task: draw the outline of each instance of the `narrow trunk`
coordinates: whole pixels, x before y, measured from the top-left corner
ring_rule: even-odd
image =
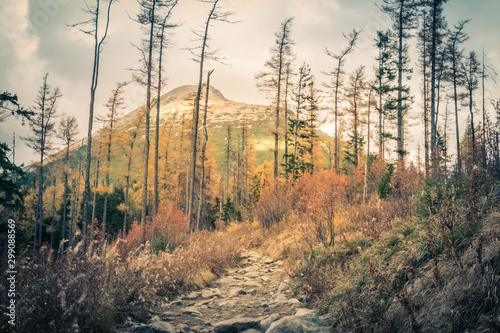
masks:
[[[54,188],[52,202],[52,209],[51,228],[51,239],[50,244],[51,242],[51,249],[53,249],[53,243],[54,227],[54,223],[56,210],[55,205],[56,195],[57,179],[58,178],[54,177]]]
[[[205,103],[203,123],[203,129],[204,139],[200,157],[201,169],[200,182],[199,195],[199,199],[197,215],[196,222],[196,230],[200,230],[201,211],[203,206],[204,194],[203,192],[205,184],[205,157],[207,144],[208,140],[207,123],[208,103],[209,97],[210,81],[210,77],[214,70],[208,72],[207,77],[206,90]]]
[[[150,132],[151,95],[152,75],[152,54],[153,50],[154,28],[154,23],[156,0],[153,0],[151,12],[151,18],[148,55],[147,72],[146,111],[146,123],[145,136],[144,157],[144,161],[142,203],[141,219],[142,227],[142,243],[146,244],[146,232],[148,197],[148,174],[149,170]]]
[[[453,59],[453,88],[454,94],[455,116],[456,127],[457,155],[457,169],[459,176],[461,175],[462,163],[461,159],[460,144],[459,126],[458,111],[458,97],[457,86],[458,84],[457,79],[457,75],[458,75],[456,66],[457,66],[456,62],[456,58],[454,54]]]
[[[288,146],[287,142],[288,136],[288,91],[289,87],[290,67],[290,63],[288,63],[287,66],[287,72],[285,84],[285,97],[284,102],[285,122],[285,127],[284,125],[285,131],[284,135],[285,141],[285,152],[284,157],[285,161],[285,170],[289,169],[288,168]]]
[[[64,174],[64,186],[63,205],[63,209],[62,230],[62,247],[61,252],[63,252],[64,251],[66,235],[66,229],[67,207],[68,185],[68,176],[67,172],[70,170],[67,170]],[[69,168],[69,144],[68,142],[66,149],[65,165]]]
[[[335,139],[334,156],[334,167],[335,171],[338,171],[338,117],[338,96],[340,81],[339,83],[340,78],[341,64],[341,58],[339,58],[339,63],[338,63],[335,88],[334,104],[334,112],[335,132],[335,136],[334,141]]]
[[[431,147],[430,145],[433,173],[434,175],[437,170],[436,152],[437,134],[437,123],[436,100],[436,53],[438,33],[437,30],[437,22],[438,0],[433,0],[432,16],[432,35],[431,56],[430,54],[431,62],[431,126]]]
[[[100,155],[101,146],[99,143],[99,149],[97,153],[96,168],[96,174],[94,183],[94,187],[92,211],[92,215],[91,228],[90,233],[91,231],[91,237],[90,235],[91,243],[94,239],[94,234],[96,209],[97,188],[98,187],[99,179],[100,158],[99,154]]]
[[[399,37],[398,50],[398,91],[397,120],[397,147],[400,166],[404,166],[404,142],[403,113],[402,96],[403,82],[402,84],[403,76],[403,22],[403,16],[404,6],[401,6],[399,16],[398,39]]]
[[[368,103],[367,127],[367,145],[365,163],[365,171],[364,184],[363,201],[366,203],[368,188],[368,174],[369,168],[368,168],[370,149],[370,123],[371,103],[371,99],[372,89],[370,89]]]
[[[193,119],[193,134],[192,139],[191,172],[190,177],[191,175],[189,194],[188,207],[189,230],[193,230],[193,218],[195,194],[196,170],[198,129],[199,119],[199,114],[203,75],[203,71],[205,56],[205,51],[207,46],[208,32],[211,20],[217,6],[218,0],[215,0],[206,22],[203,40],[200,55],[200,60],[198,84],[196,97],[194,102]]]

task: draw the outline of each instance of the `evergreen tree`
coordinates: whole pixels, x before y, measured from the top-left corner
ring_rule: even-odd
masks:
[[[397,76],[398,80],[396,89],[397,93],[397,151],[399,158],[399,163],[403,166],[406,152],[404,148],[404,119],[408,109],[408,105],[410,97],[409,92],[409,88],[403,84],[403,77],[408,75],[413,71],[409,68],[408,47],[407,40],[410,36],[411,31],[416,28],[419,2],[416,0],[383,0],[382,11],[390,16],[393,21],[393,27],[397,41]]]
[[[378,140],[379,146],[379,154],[385,155],[385,150],[384,145],[387,134],[385,131],[385,121],[388,114],[393,112],[394,99],[391,93],[394,91],[393,83],[396,77],[396,68],[394,65],[394,58],[396,50],[396,45],[393,39],[392,31],[388,30],[386,31],[377,31],[377,36],[375,40],[375,45],[378,50],[378,55],[376,59],[378,64],[376,74],[377,84],[373,87],[378,96],[379,101],[377,110],[379,114],[379,121],[378,125],[379,129],[379,136]]]
[[[44,212],[43,207],[44,168],[46,155],[53,149],[53,144],[51,140],[54,133],[54,128],[55,124],[54,119],[57,115],[57,105],[58,99],[62,96],[58,88],[52,88],[48,83],[48,74],[45,74],[42,84],[38,92],[34,107],[31,109],[35,114],[30,120],[29,125],[32,132],[31,136],[25,138],[27,145],[40,155],[38,189],[38,194],[36,216],[34,236],[34,247],[37,243],[40,248],[42,244],[42,228]]]
[[[264,65],[265,69],[256,75],[257,85],[262,91],[273,94],[275,93],[274,103],[275,111],[275,123],[274,136],[275,140],[274,157],[274,178],[277,178],[278,174],[278,160],[279,144],[280,122],[280,111],[282,86],[285,80],[287,68],[293,56],[291,49],[293,42],[290,37],[291,31],[291,27],[293,23],[293,18],[289,18],[283,22],[280,29],[275,35],[275,46],[271,48],[271,57]]]

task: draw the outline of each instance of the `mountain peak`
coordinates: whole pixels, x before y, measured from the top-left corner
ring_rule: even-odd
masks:
[[[178,87],[174,89],[162,96],[163,103],[169,103],[177,100],[190,99],[190,95],[195,95],[197,91],[197,85],[184,85]],[[210,85],[209,98],[211,100],[220,100],[227,101],[223,94],[217,89]],[[203,85],[202,92],[203,94],[206,90],[206,85]]]

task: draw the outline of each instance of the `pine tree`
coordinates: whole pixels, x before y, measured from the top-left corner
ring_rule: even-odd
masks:
[[[394,66],[394,58],[396,50],[396,45],[393,40],[392,31],[388,30],[385,32],[381,31],[377,31],[377,36],[375,40],[375,45],[378,50],[378,55],[376,59],[378,63],[378,66],[376,72],[377,86],[373,87],[378,96],[379,101],[377,110],[379,114],[379,121],[378,125],[379,129],[379,136],[378,140],[379,144],[379,155],[385,155],[385,150],[384,145],[386,136],[384,123],[389,112],[393,112],[392,105],[394,105],[394,99],[391,94],[394,90],[394,86],[392,85],[395,79],[396,68]]]
[[[275,123],[274,136],[275,140],[274,155],[274,178],[278,178],[278,168],[279,162],[278,158],[279,148],[280,118],[280,111],[282,86],[286,77],[287,65],[294,58],[290,47],[294,44],[290,37],[293,18],[289,18],[282,23],[279,31],[275,35],[275,46],[271,48],[271,57],[264,65],[265,69],[259,72],[255,77],[259,89],[272,95],[275,93],[274,101],[275,113]]]
[[[460,138],[458,112],[459,110],[458,105],[461,97],[458,91],[459,87],[463,81],[464,75],[461,64],[463,56],[463,50],[460,46],[469,38],[463,31],[466,24],[470,21],[466,21],[461,21],[454,27],[454,31],[449,33],[450,35],[447,47],[447,52],[450,58],[451,67],[450,70],[449,79],[453,87],[453,97],[455,113],[456,141],[457,139],[457,170],[459,175],[461,175],[462,167],[462,162],[460,148]]]
[[[70,173],[69,158],[70,146],[76,141],[76,137],[78,134],[78,125],[76,117],[72,116],[66,116],[61,119],[59,126],[58,136],[62,141],[65,146],[66,150],[64,164],[64,184],[63,207],[62,232],[62,247],[61,251],[64,251],[66,237],[67,211],[67,204],[69,191],[68,180]],[[72,219],[71,223],[75,222]]]
[[[393,21],[393,27],[397,40],[397,76],[398,80],[396,89],[397,93],[397,150],[400,164],[404,166],[404,157],[406,153],[404,142],[404,119],[408,109],[409,95],[409,88],[403,84],[403,77],[411,73],[411,69],[408,68],[409,59],[407,53],[408,46],[406,41],[410,36],[410,31],[416,28],[416,20],[418,13],[418,8],[419,4],[417,0],[383,0],[382,11],[390,16]]]
[[[34,247],[38,246],[40,248],[42,244],[42,228],[44,212],[43,208],[44,164],[46,155],[54,148],[51,140],[54,133],[54,128],[55,124],[54,119],[57,115],[57,105],[58,99],[62,96],[58,88],[52,88],[48,83],[48,74],[44,75],[42,84],[39,90],[35,101],[35,105],[31,110],[36,114],[30,119],[29,126],[33,134],[25,139],[27,145],[40,155],[37,205],[34,238]]]
[[[348,44],[345,48],[338,53],[334,54],[327,49],[325,49],[326,54],[334,59],[336,63],[335,69],[331,72],[326,74],[333,78],[332,84],[326,86],[331,89],[334,89],[334,116],[335,130],[334,167],[336,171],[338,169],[339,153],[339,145],[338,122],[338,118],[339,114],[338,109],[338,105],[340,89],[342,85],[342,77],[345,73],[343,70],[343,65],[344,65],[346,56],[352,52],[356,43],[358,37],[361,31],[354,30],[348,35],[343,35],[346,40],[347,40]]]
[[[462,71],[464,74],[464,85],[466,89],[467,94],[470,117],[470,122],[472,145],[472,160],[475,164],[477,155],[476,146],[476,139],[474,123],[474,101],[473,99],[474,93],[479,87],[480,64],[479,63],[475,51],[471,51],[462,64],[463,68]]]
[[[289,130],[291,134],[286,143],[289,148],[289,153],[287,157],[287,164],[284,170],[287,176],[291,176],[293,179],[297,179],[304,172],[311,169],[310,165],[307,161],[307,155],[310,150],[310,145],[307,140],[308,136],[307,130],[309,126],[305,114],[309,106],[309,102],[310,90],[313,83],[313,79],[309,65],[303,63],[299,69],[298,76],[298,82],[294,92],[295,112],[295,119],[290,118],[288,122]]]
[[[352,117],[352,126],[353,130],[348,142],[353,151],[351,152],[349,148],[345,150],[345,159],[348,163],[346,164],[358,167],[360,151],[364,143],[364,141],[359,130],[361,122],[360,112],[360,108],[362,105],[365,94],[366,86],[364,70],[364,66],[360,66],[356,70],[352,72],[349,78],[349,84],[347,88],[346,96],[349,100],[350,105],[347,111]]]
[[[114,126],[116,121],[120,115],[120,111],[124,108],[124,99],[123,95],[124,93],[123,89],[129,82],[119,82],[114,90],[113,90],[109,99],[105,106],[108,108],[108,113],[103,117],[97,119],[104,123],[104,127],[103,136],[105,136],[106,152],[106,169],[104,170],[105,176],[105,181],[104,204],[102,222],[102,231],[105,236],[106,232],[106,229],[108,205],[108,196],[112,191],[110,182],[112,147],[113,144],[116,140]]]

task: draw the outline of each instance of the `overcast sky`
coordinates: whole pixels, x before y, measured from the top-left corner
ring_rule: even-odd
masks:
[[[311,66],[318,82],[326,81],[322,71],[331,71],[335,64],[324,52],[325,46],[335,52],[344,47],[343,32],[347,33],[354,28],[364,30],[354,52],[347,60],[346,67],[348,71],[363,64],[371,77],[375,53],[373,39],[377,30],[388,28],[391,24],[387,16],[381,13],[373,0],[220,0],[222,5],[236,13],[233,18],[238,24],[216,23],[211,30],[213,49],[220,49],[219,54],[227,59],[230,65],[207,63],[206,69],[216,69],[211,82],[230,100],[261,104],[268,103],[256,88],[254,76],[262,67],[274,42],[274,35],[283,20],[293,16],[292,37],[298,65],[305,61]],[[85,15],[81,9],[84,5],[84,0],[0,0],[0,90],[17,94],[23,107],[32,107],[44,73],[49,73],[49,83],[60,88],[63,95],[59,103],[59,111],[78,117],[81,137],[85,136],[88,120],[89,91],[91,78],[93,45],[91,40],[66,25],[85,20]],[[138,24],[129,18],[136,16],[138,9],[137,0],[122,0],[112,8],[109,36],[103,50],[96,106],[98,115],[105,112],[104,105],[117,81],[131,80],[131,69],[138,66],[139,53],[131,43],[140,43],[141,33]],[[467,50],[475,50],[480,54],[484,45],[487,56],[500,74],[500,0],[451,0],[445,6],[445,13],[450,27],[463,19],[471,19],[465,30],[471,37],[465,46]],[[184,48],[195,46],[193,33],[204,21],[210,5],[191,0],[180,0],[174,11],[173,21],[183,23],[172,35],[173,46],[166,51],[165,71],[168,78],[166,92],[180,85],[196,83],[198,68]],[[0,140],[11,144],[13,131],[19,136],[27,136],[28,126],[22,127],[19,120],[12,119],[0,125]],[[127,93],[127,105],[130,110],[144,103],[144,93],[140,88],[131,86]],[[18,137],[17,142],[16,163],[28,163],[36,158]],[[414,75],[411,85],[416,99],[413,109],[420,112],[418,88],[421,80],[420,75]],[[421,138],[421,125],[413,129],[409,147],[414,151]],[[488,96],[500,98],[500,89],[492,83],[488,83]],[[413,45],[411,52],[413,66],[416,70],[417,51]],[[464,109],[461,116],[462,130],[467,114]],[[91,5],[95,0],[87,0]]]

